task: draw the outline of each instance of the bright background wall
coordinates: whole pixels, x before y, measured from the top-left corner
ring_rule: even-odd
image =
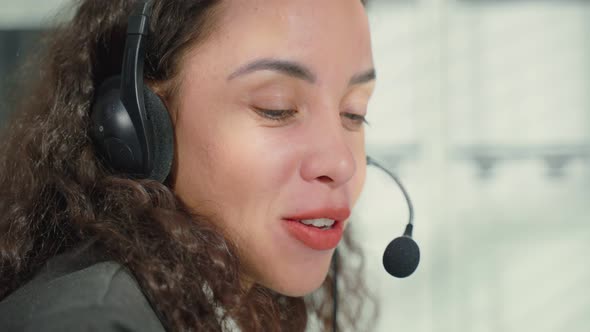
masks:
[[[372,169],[357,213],[364,242],[371,258],[368,272],[384,303],[377,331],[516,332],[590,331],[590,166],[590,1],[495,1],[423,0],[419,1],[374,1],[370,12],[379,85],[371,105],[369,121],[375,123],[368,131],[368,150],[395,169],[405,182],[415,201],[416,213],[415,236],[422,248],[422,261],[418,271],[408,279],[396,280],[384,273],[380,262],[383,249],[395,234],[400,234],[407,215],[402,197],[382,173]]]
[[[590,0],[419,0],[413,1],[373,0],[369,9],[378,77],[377,89],[370,108],[367,147],[371,155],[396,171],[402,177],[412,196],[416,210],[415,237],[421,246],[422,260],[418,271],[407,279],[399,280],[389,277],[381,266],[381,255],[388,242],[401,233],[408,215],[401,195],[392,182],[377,169],[370,169],[364,193],[355,211],[355,229],[366,250],[367,272],[371,286],[381,297],[381,315],[376,331],[441,332],[517,332],[590,331],[590,113]],[[0,0],[0,115],[10,111],[6,103],[10,82],[8,74],[22,60],[38,29],[54,16],[62,0]]]

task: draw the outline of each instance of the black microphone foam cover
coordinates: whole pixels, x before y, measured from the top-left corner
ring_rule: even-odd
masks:
[[[386,271],[394,277],[404,278],[412,274],[416,269],[419,263],[420,257],[420,253],[419,248],[415,241],[410,236],[402,236],[391,241],[384,252],[383,259],[383,264]]]

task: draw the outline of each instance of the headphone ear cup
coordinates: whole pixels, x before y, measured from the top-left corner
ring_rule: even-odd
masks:
[[[141,142],[127,110],[123,104],[120,97],[120,89],[121,81],[119,76],[113,76],[104,81],[97,89],[95,99],[92,106],[90,134],[94,142],[95,148],[97,153],[109,168],[121,173],[138,174],[142,173],[143,168]]]
[[[156,180],[160,182],[164,182],[170,173],[174,156],[174,132],[169,113],[159,96],[144,85],[144,99],[146,114],[152,125],[153,149],[153,168],[150,173],[149,178]]]

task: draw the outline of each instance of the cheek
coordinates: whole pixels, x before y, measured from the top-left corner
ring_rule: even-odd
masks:
[[[366,165],[364,153],[357,166],[357,171],[356,178],[354,182],[353,197],[353,205],[357,202],[364,187],[365,182],[366,178]]]
[[[366,160],[366,154],[364,134],[364,129],[359,137],[354,137],[350,144],[354,157],[356,164],[356,172],[350,184],[352,188],[351,190],[353,199],[352,201],[353,205],[356,203],[363,189],[366,178],[366,171],[367,167]]]
[[[206,213],[220,214],[225,224],[230,224],[235,220],[240,220],[247,215],[255,215],[267,210],[265,206],[271,203],[278,189],[293,174],[288,165],[293,165],[293,158],[288,148],[283,148],[284,142],[267,134],[265,129],[258,127],[247,119],[247,111],[242,110],[230,111],[219,110],[216,114],[193,114],[183,117],[177,127],[177,157],[175,183],[175,191],[190,207],[207,209]]]
[[[250,125],[240,125],[236,123],[217,133],[221,138],[223,143],[212,153],[217,164],[215,172],[217,177],[214,181],[220,185],[219,192],[224,192],[226,201],[232,204],[232,209],[249,210],[248,214],[258,214],[255,209],[261,209],[266,205],[271,204],[275,195],[288,179],[292,173],[289,165],[293,164],[293,158],[288,149],[282,148],[282,144],[265,133],[265,129]]]

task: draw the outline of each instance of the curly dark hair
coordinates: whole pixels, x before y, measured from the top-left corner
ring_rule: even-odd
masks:
[[[332,329],[334,269],[330,271],[321,288],[306,298],[287,297],[257,285],[246,290],[240,283],[241,268],[235,247],[208,218],[188,209],[167,185],[155,181],[132,179],[104,168],[96,154],[89,134],[89,112],[97,85],[107,77],[119,73],[124,46],[126,23],[136,0],[82,0],[74,5],[75,14],[71,21],[60,24],[45,35],[43,55],[38,56],[37,70],[22,86],[30,86],[22,95],[27,97],[14,113],[0,140],[0,300],[31,279],[49,258],[93,240],[107,258],[128,267],[169,331],[220,331],[230,317],[246,331],[303,331],[311,319],[317,321],[321,330]],[[179,71],[179,64],[189,48],[203,41],[214,29],[222,0],[156,0],[153,4],[144,75],[147,82],[173,82]],[[362,280],[363,258],[360,248],[352,241],[349,227],[339,248],[340,256],[339,290],[347,299],[338,303],[339,327],[356,331],[371,329],[364,322],[371,322],[376,314],[375,302]],[[174,94],[174,84],[166,84],[172,88],[162,92],[164,100]],[[218,308],[224,309],[220,318]]]

